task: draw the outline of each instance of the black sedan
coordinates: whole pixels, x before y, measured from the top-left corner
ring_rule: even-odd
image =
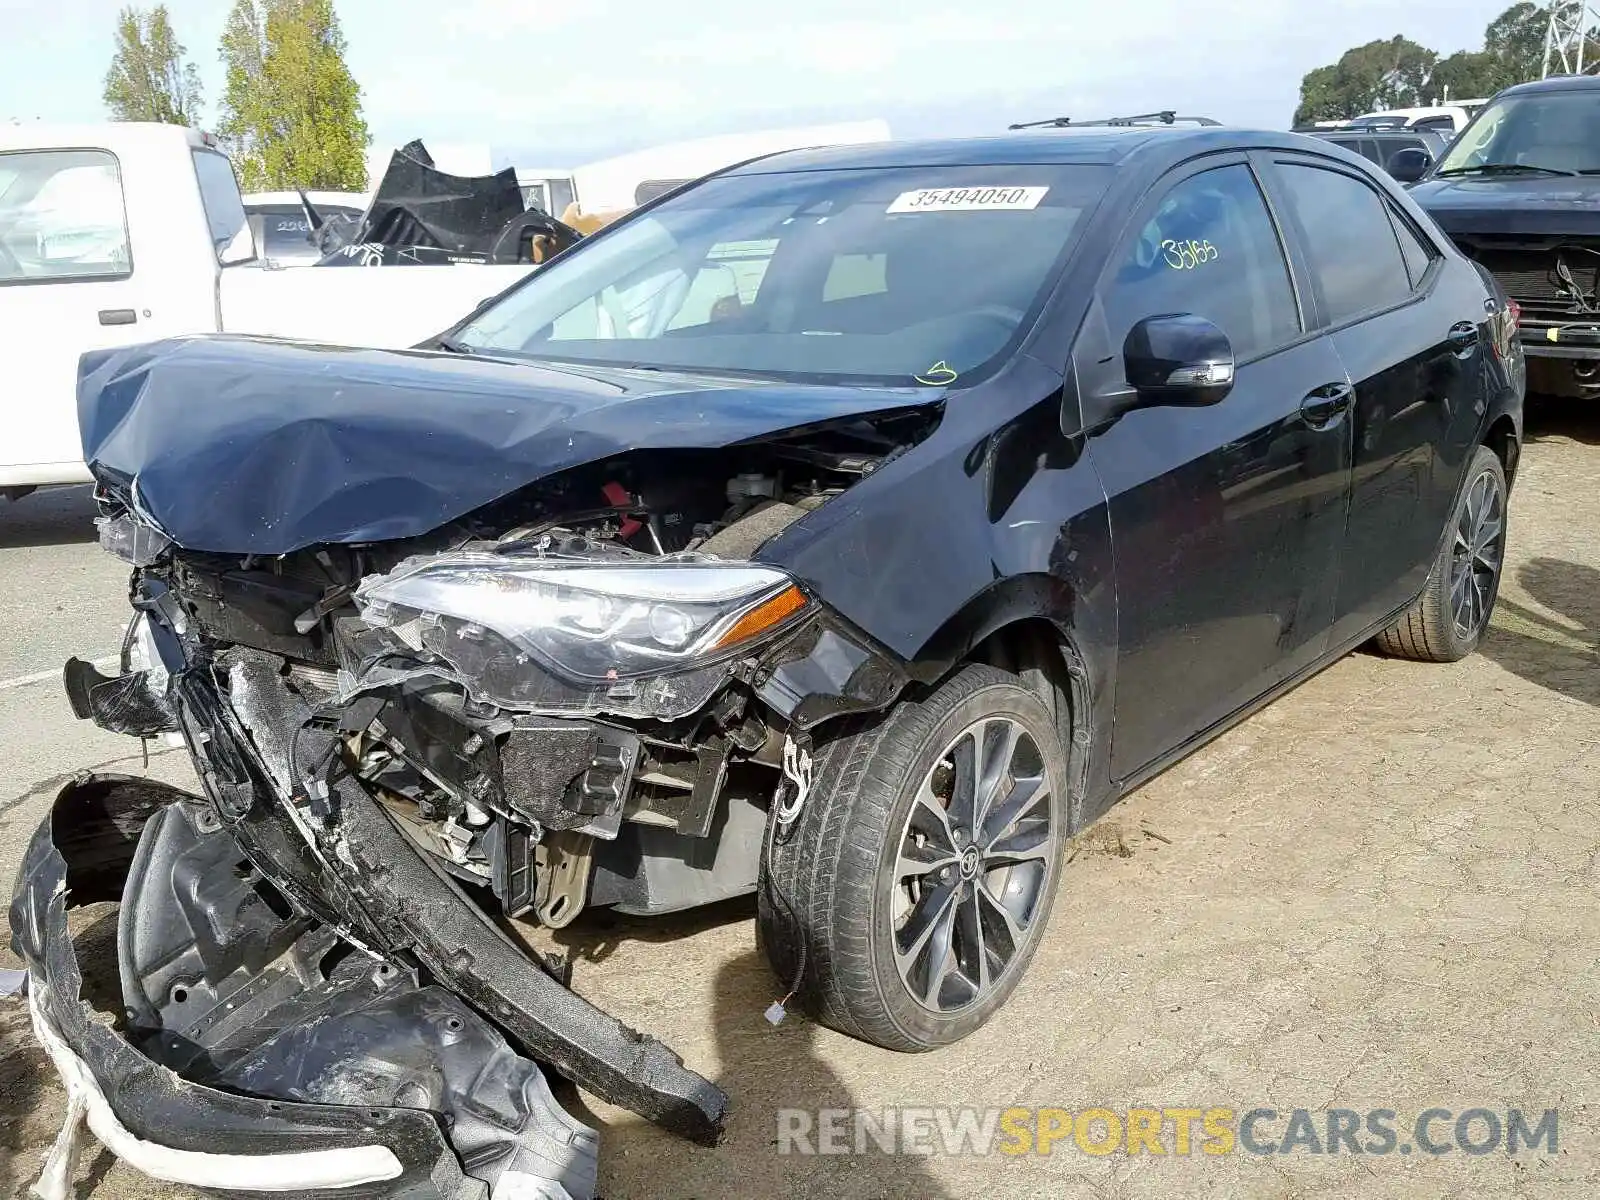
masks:
[[[689,1137],[716,1140],[724,1097],[665,1051],[585,1004],[495,925],[512,917],[561,927],[592,907],[650,915],[756,892],[759,937],[786,993],[830,1025],[885,1046],[919,1051],[966,1036],[1004,1005],[1044,934],[1068,839],[1138,784],[1358,645],[1443,663],[1473,652],[1496,602],[1521,435],[1521,357],[1507,303],[1394,182],[1357,156],[1312,138],[1211,128],[1128,127],[786,153],[738,166],[654,202],[563,254],[424,349],[392,353],[217,337],[85,355],[79,396],[85,452],[100,487],[103,543],[133,565],[134,622],[120,676],[71,662],[66,684],[78,715],[138,736],[178,731],[196,760],[203,796],[110,777],[74,782],[30,847],[12,917],[42,1038],[96,1113],[121,1122],[120,1152],[178,1177],[249,1179],[248,1156],[286,1147],[273,1185],[424,1197],[531,1175],[590,1195],[595,1142],[550,1102],[531,1057]],[[85,1019],[64,906],[121,893],[126,1035]]]

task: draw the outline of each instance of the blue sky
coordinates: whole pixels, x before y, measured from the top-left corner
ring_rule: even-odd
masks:
[[[886,118],[896,136],[982,133],[1014,120],[1064,113],[1081,117],[1171,107],[1237,122],[1283,127],[1290,119],[1303,73],[1363,41],[1401,33],[1445,53],[1478,45],[1484,27],[1509,0],[1343,0],[1337,5],[1295,0],[1016,0],[983,5],[930,0],[910,5],[873,0],[807,0],[802,5],[730,4],[722,0],[336,0],[376,147],[392,147],[410,139],[490,144],[496,164],[567,165],[677,137],[836,119]],[[101,82],[110,55],[116,0],[0,0],[0,119],[93,120],[102,119]],[[216,46],[230,0],[167,0],[178,34],[202,72],[209,118],[221,89]]]

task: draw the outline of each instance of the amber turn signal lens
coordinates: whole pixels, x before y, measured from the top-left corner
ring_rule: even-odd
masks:
[[[805,606],[806,598],[798,588],[791,584],[738,619],[717,642],[714,649],[723,649],[765,632],[788,618]]]

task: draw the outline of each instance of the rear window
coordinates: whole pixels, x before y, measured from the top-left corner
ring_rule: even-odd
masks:
[[[318,258],[320,253],[311,238],[311,223],[300,206],[277,205],[273,206],[256,206],[249,209],[252,217],[257,218],[263,257],[280,261]],[[326,218],[340,216],[355,218],[362,216],[361,210],[349,206],[313,205],[320,217]]]
[[[125,278],[132,270],[122,185],[117,160],[109,151],[88,149],[32,151],[0,153],[0,285],[96,278]]]

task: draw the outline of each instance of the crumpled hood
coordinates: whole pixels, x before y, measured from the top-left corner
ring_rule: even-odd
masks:
[[[1600,236],[1600,177],[1526,176],[1504,177],[1454,177],[1424,181],[1409,189],[1411,197],[1448,233],[1492,233],[1508,235],[1551,235]]]
[[[77,403],[85,459],[99,483],[127,499],[184,549],[274,556],[319,543],[370,542],[421,535],[552,473],[634,449],[716,448],[823,422],[927,405],[943,398],[941,389],[888,389],[770,383],[641,370],[557,366],[425,352],[354,349],[241,337],[203,336],[87,353],[81,359]]]

